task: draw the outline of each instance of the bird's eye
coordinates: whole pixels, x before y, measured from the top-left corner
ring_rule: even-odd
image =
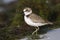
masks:
[[[26,11],[28,11],[27,9]]]
[[[30,10],[25,10],[28,12],[30,12]]]

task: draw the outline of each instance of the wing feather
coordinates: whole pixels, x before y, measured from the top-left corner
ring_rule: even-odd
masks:
[[[45,21],[45,20],[41,18],[41,17],[37,15],[32,13],[29,17],[29,19],[30,17],[32,21],[36,23],[44,23]]]

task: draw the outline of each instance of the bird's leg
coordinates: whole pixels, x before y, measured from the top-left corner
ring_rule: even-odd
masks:
[[[39,27],[37,27],[36,30],[36,36],[39,29]]]
[[[36,27],[36,30],[31,34],[34,35],[36,33],[37,36],[37,32],[39,29],[39,27]]]

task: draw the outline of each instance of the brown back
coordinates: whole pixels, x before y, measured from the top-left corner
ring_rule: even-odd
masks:
[[[27,17],[31,18],[32,21],[36,23],[46,23],[44,19],[43,19],[39,16],[35,14],[31,13],[33,14],[31,14]]]

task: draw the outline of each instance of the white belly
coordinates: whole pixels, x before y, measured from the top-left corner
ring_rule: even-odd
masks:
[[[24,15],[24,19],[25,21],[28,25],[37,27],[40,26],[45,25],[47,24],[39,23],[35,23],[29,18],[25,16]]]

